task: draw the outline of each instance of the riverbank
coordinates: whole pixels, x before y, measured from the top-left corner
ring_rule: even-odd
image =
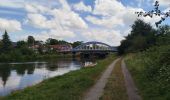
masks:
[[[51,60],[49,59],[60,58],[71,58],[72,56],[72,54],[61,54],[55,53],[57,54],[41,54],[27,55],[19,55],[5,54],[1,54],[0,57],[0,63],[3,62],[3,63],[6,62],[4,63],[15,62],[28,62],[26,61],[30,62],[38,60],[41,60],[39,61],[48,59]]]
[[[2,98],[2,100],[48,100],[46,99],[55,100],[77,100],[81,99],[83,95],[96,81],[100,76],[101,74],[107,67],[116,57],[117,56],[112,55],[107,58],[103,60],[98,61],[96,66],[89,68],[83,68],[77,71],[73,71],[62,76],[60,76],[49,79],[46,80],[37,85],[29,87],[23,90],[14,92],[11,94],[7,96]]]
[[[170,54],[169,49],[170,51],[170,46],[168,45],[166,46],[152,47],[146,51],[137,53],[135,54],[130,54],[126,56],[125,61],[129,70],[131,73],[136,84],[143,99],[144,100],[170,100],[170,78]]]

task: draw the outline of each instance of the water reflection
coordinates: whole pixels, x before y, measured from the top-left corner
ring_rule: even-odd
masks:
[[[8,94],[12,91],[25,88],[25,87],[33,85],[38,83],[45,79],[56,76],[60,75],[64,75],[63,74],[73,70],[77,70],[81,68],[81,67],[85,65],[85,63],[89,62],[91,61],[72,59],[61,59],[56,61],[38,62],[17,63],[1,64],[0,65],[0,95],[3,96]]]

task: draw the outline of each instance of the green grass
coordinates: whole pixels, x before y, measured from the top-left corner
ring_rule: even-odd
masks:
[[[22,55],[12,54],[14,55],[10,54],[0,54],[0,62],[4,63],[4,62],[8,63],[9,62],[24,62],[28,61],[43,60],[52,59],[67,58],[71,58],[72,56],[72,54],[46,54],[42,55],[44,54],[40,54],[26,55]]]
[[[78,100],[82,99],[83,93],[84,93],[94,84],[101,74],[107,67],[116,57],[112,55],[107,58],[103,60],[98,61],[98,63],[95,67],[89,68],[83,68],[79,70],[75,71],[73,71],[62,76],[55,77],[44,81],[41,83],[34,86],[29,87],[23,90],[13,92],[13,93],[3,98],[2,100]]]
[[[121,67],[121,60],[119,60],[115,65],[114,69],[110,77],[109,78],[104,90],[104,92],[103,96],[99,99],[104,100],[128,100],[128,96],[126,92],[125,81],[124,83],[124,78]]]
[[[129,70],[131,73],[139,90],[143,100],[170,100],[170,64],[169,66],[170,60],[170,54],[169,49],[170,51],[170,46],[162,46],[160,47],[155,47],[151,48],[148,50],[147,51],[136,54],[131,54],[126,56],[125,61]]]

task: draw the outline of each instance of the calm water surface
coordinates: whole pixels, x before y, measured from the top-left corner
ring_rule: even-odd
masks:
[[[21,89],[38,83],[45,79],[56,76],[62,75],[71,71],[80,69],[82,67],[88,64],[90,64],[93,62],[91,61],[82,60],[70,59],[58,59],[58,60],[38,62],[32,62],[16,63],[12,63],[4,64],[0,63],[0,96],[4,96],[9,94],[13,91]]]

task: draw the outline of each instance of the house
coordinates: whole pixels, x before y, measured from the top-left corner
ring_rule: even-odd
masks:
[[[51,45],[49,46],[51,51],[52,50],[59,52],[68,52],[72,50],[72,46],[68,44],[64,44],[66,45]]]

